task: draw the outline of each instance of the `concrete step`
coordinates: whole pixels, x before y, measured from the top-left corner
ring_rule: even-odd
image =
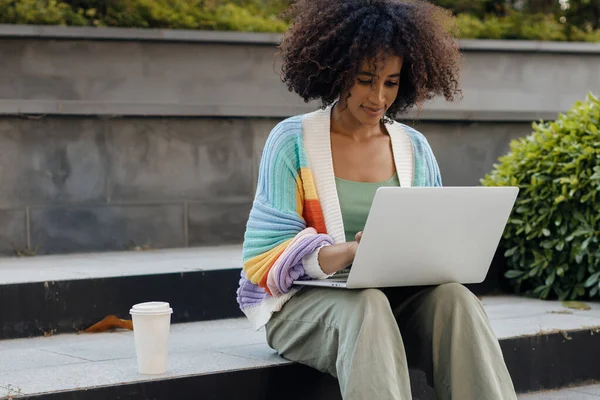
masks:
[[[192,394],[207,399],[269,399],[283,396],[287,399],[340,399],[336,379],[283,359],[267,346],[263,331],[254,332],[244,318],[173,324],[168,374],[156,377],[142,376],[137,373],[132,331],[123,331],[95,334],[68,334],[0,341],[0,395],[46,400],[70,399],[89,400],[114,398],[127,399],[164,399],[187,398]],[[597,366],[597,356],[600,352],[600,304],[592,304],[588,311],[567,309],[558,302],[547,302],[510,296],[483,297],[484,305],[500,343],[517,390],[522,393],[566,387],[600,379],[600,370]],[[434,394],[418,371],[412,371],[411,377],[414,400],[430,400]],[[536,397],[522,397],[532,400]]]
[[[596,384],[594,385],[578,386],[566,389],[527,394],[519,396],[519,400],[600,400],[600,384]]]
[[[130,319],[128,312],[132,305],[139,302],[155,300],[169,301],[174,309],[173,323],[237,317],[242,315],[238,307],[235,294],[238,284],[241,265],[241,246],[228,246],[148,251],[41,256],[26,258],[0,258],[0,339],[40,336],[46,334],[79,332],[109,315]]]
[[[243,316],[235,302],[241,267],[241,245],[225,246],[162,250],[40,256],[25,258],[0,258],[0,339],[40,336],[55,333],[73,333],[81,331],[109,315],[130,319],[128,313],[132,304],[153,300],[169,301],[174,309],[173,323],[201,321]],[[498,287],[498,268],[496,260],[484,284],[469,286],[475,293],[485,294]]]

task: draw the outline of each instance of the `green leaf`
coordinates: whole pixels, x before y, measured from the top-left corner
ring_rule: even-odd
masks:
[[[553,247],[554,247],[557,242],[556,240],[545,240],[540,243],[540,246],[545,249],[549,249]]]
[[[584,284],[585,287],[588,288],[594,286],[599,281],[600,275],[600,271],[595,273],[588,278]]]
[[[562,222],[563,218],[561,214],[557,215],[557,216],[555,220],[555,224],[556,226],[560,226]]]
[[[591,236],[589,237],[583,241],[580,250],[580,252],[582,252],[586,251],[592,238]]]
[[[533,291],[534,294],[539,294],[547,287],[542,285],[543,286],[537,286]]]
[[[594,194],[591,192],[587,194],[586,194],[581,197],[580,202],[583,203],[587,202],[592,196]]]
[[[565,240],[568,241],[572,241],[574,238],[579,237],[586,235],[588,235],[593,232],[586,228],[578,228],[574,233],[568,236]]]
[[[567,200],[567,199],[566,195],[561,195],[556,197],[555,202],[557,204],[559,204]]]
[[[504,257],[511,257],[512,255],[516,253],[516,252],[519,248],[520,247],[516,246],[512,248],[507,250],[504,254]]]
[[[545,228],[542,231],[543,235],[547,237],[549,237],[551,234],[550,230],[549,230]]]
[[[588,222],[583,214],[578,210],[574,210],[573,213],[573,217],[583,225],[583,227],[589,229],[589,227]]]
[[[542,299],[546,299],[548,297],[551,287],[552,286],[547,286],[544,290],[540,295],[541,300]]]
[[[562,224],[564,225],[561,225],[558,231],[559,235],[563,236],[566,235],[568,228],[567,224]]]
[[[576,301],[563,301],[562,303],[564,307],[572,309],[581,310],[590,310],[591,308],[590,306],[582,302]]]
[[[582,236],[584,235],[588,235],[594,232],[593,231],[591,228],[587,227],[581,227],[577,229],[569,236],[576,237]]]
[[[517,278],[523,275],[524,271],[512,270],[510,270],[505,273],[505,277],[509,279],[512,279]]]

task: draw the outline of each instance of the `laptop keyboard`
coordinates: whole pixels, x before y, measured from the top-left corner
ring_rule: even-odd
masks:
[[[345,273],[341,274],[335,274],[332,276],[326,279],[326,280],[331,281],[340,282],[347,281],[349,275],[348,273]]]

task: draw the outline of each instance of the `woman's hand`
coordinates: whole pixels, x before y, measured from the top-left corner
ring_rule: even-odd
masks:
[[[318,258],[322,271],[328,275],[331,275],[347,267],[353,263],[358,247],[360,241],[362,237],[362,231],[356,234],[355,237],[356,241],[344,243],[323,247],[319,252]]]
[[[355,239],[357,243],[360,243],[363,233],[363,231],[358,232],[355,236]]]

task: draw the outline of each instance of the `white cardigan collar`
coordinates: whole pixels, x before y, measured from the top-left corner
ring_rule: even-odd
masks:
[[[331,106],[323,110],[319,110],[306,115],[303,120],[303,140],[310,169],[312,173],[323,214],[328,234],[332,237],[335,243],[345,243],[345,234],[335,179],[332,157],[330,133]],[[409,187],[413,185],[414,171],[414,153],[411,139],[401,125],[397,123],[385,124],[391,138],[392,150],[397,173],[402,187]]]

